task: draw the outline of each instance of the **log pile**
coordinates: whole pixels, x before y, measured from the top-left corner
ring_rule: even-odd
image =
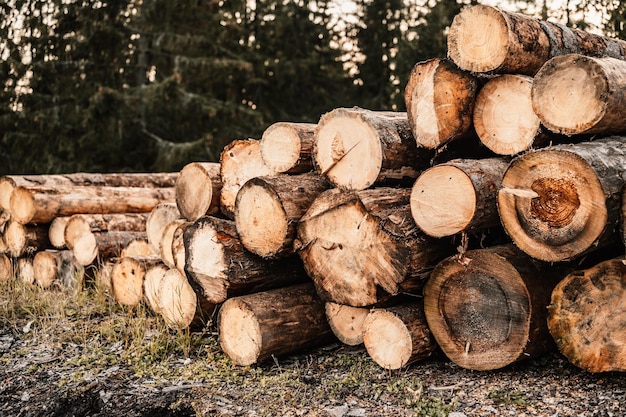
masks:
[[[174,328],[216,325],[221,347],[234,363],[245,365],[337,340],[348,345],[363,345],[370,357],[384,369],[398,369],[428,357],[438,348],[458,366],[478,370],[494,370],[557,348],[574,364],[592,372],[626,369],[621,295],[625,274],[626,214],[626,103],[621,94],[626,82],[626,43],[486,6],[468,6],[451,22],[447,58],[416,63],[405,89],[406,112],[375,111],[356,107],[335,109],[321,116],[318,123],[278,122],[268,127],[260,139],[235,140],[225,147],[218,163],[197,161],[186,166],[178,173],[129,176],[72,174],[64,176],[11,176],[0,178],[0,282],[14,275],[47,288],[58,282],[75,287],[87,267],[99,268],[99,280],[123,306],[145,304]]]

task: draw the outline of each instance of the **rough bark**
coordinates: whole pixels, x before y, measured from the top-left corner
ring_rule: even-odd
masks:
[[[145,232],[148,215],[148,213],[117,213],[113,214],[77,214],[70,217],[65,224],[64,235],[64,241],[66,246],[70,249],[74,249],[75,243],[83,234],[87,234],[113,232]]]
[[[176,203],[182,217],[190,221],[194,221],[205,215],[217,215],[220,211],[220,192],[222,187],[222,183],[220,175],[220,164],[212,162],[193,162],[184,166],[177,179],[175,187],[176,191]]]
[[[371,309],[364,307],[355,307],[339,304],[332,302],[325,302],[325,310],[326,318],[334,335],[343,343],[350,346],[355,346],[363,343],[364,325],[365,320]]]
[[[268,127],[263,133],[260,143],[261,156],[266,165],[276,173],[280,173],[297,174],[313,170],[312,153],[315,129],[318,125],[310,123],[276,122]]]
[[[143,290],[144,278],[147,271],[162,264],[161,259],[155,255],[150,256],[130,257],[119,258],[113,267],[111,274],[111,282],[113,290],[113,295],[119,304],[129,306],[137,306],[143,299]]]
[[[331,342],[334,338],[331,330],[325,318],[324,305],[317,295],[312,284],[308,283],[229,299],[222,306],[218,315],[220,347],[235,364],[245,366],[260,362],[271,357],[277,357]]]
[[[50,249],[52,246],[49,240],[48,233],[49,225],[22,224],[15,221],[11,221],[7,224],[3,238],[7,249],[7,253],[12,257],[17,258],[27,254],[33,254],[37,251],[41,250]]]
[[[618,241],[619,218],[621,207],[620,198],[624,181],[622,174],[626,165],[626,137],[610,137],[604,139],[571,145],[560,145],[523,154],[512,161],[504,176],[498,195],[498,210],[503,225],[506,231],[519,248],[537,259],[554,262],[571,260],[581,255]]]
[[[57,283],[67,288],[77,288],[82,284],[85,272],[83,267],[77,264],[71,251],[67,250],[44,250],[36,253],[33,259],[34,279],[39,286],[45,289],[49,288]]]
[[[77,263],[83,266],[101,263],[108,259],[120,257],[125,248],[132,242],[141,239],[146,239],[146,233],[138,231],[105,231],[101,232],[95,232],[83,233],[79,238],[75,240],[75,244],[72,250]]]
[[[160,203],[151,211],[147,219],[146,226],[147,237],[150,245],[156,254],[160,254],[161,250],[160,246],[161,244],[161,240],[165,227],[170,223],[182,217],[175,203]]]

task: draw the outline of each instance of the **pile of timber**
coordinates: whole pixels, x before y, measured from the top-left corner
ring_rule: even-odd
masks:
[[[4,258],[0,259],[0,277],[7,278],[18,265],[21,277],[45,287],[65,280],[82,267],[97,263],[100,283],[108,287],[119,304],[132,306],[144,303],[174,328],[215,325],[223,351],[237,364],[248,365],[333,341],[364,347],[370,357],[385,369],[399,369],[441,350],[453,362],[468,369],[492,370],[557,349],[575,365],[592,372],[626,371],[624,284],[626,277],[626,99],[626,43],[479,4],[464,8],[450,24],[447,59],[433,59],[415,64],[405,89],[406,112],[376,111],[358,108],[337,108],[321,116],[318,123],[278,122],[267,128],[260,139],[235,140],[223,149],[219,162],[193,162],[161,181],[153,173],[135,183],[116,182],[114,174],[88,180],[71,175],[0,178],[0,213]],[[54,278],[41,279],[39,269],[53,270]],[[143,250],[129,249],[138,239],[144,241]]]

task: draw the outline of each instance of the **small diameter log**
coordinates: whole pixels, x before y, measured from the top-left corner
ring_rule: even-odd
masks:
[[[551,58],[536,75],[532,87],[532,107],[543,124],[551,131],[567,135],[582,134],[614,134],[626,131],[626,121],[623,116],[626,111],[626,96],[622,93],[626,86],[626,62],[611,57],[595,58],[574,54]]]
[[[365,347],[370,357],[379,365],[384,368],[393,370],[402,368],[419,360],[429,357],[435,349],[437,345],[428,327],[424,313],[423,303],[421,301],[408,304],[403,304],[382,309],[376,308],[371,310],[364,321],[364,333],[363,338]]]
[[[175,203],[161,203],[154,207],[148,216],[146,223],[146,230],[148,241],[156,254],[161,254],[161,241],[164,230],[167,225],[173,221],[182,218],[180,211]]]
[[[523,154],[512,161],[503,178],[498,195],[498,210],[503,225],[507,233],[521,250],[538,259],[553,262],[568,260],[618,241],[619,220],[621,207],[620,198],[624,181],[622,174],[626,165],[626,137],[610,137],[604,139],[572,145],[560,145]]]
[[[261,156],[266,165],[272,170],[277,173],[297,174],[313,170],[312,153],[316,124],[308,123],[278,122],[269,126],[263,133],[260,143]]]
[[[322,300],[357,307],[373,305],[401,292],[420,292],[429,271],[438,261],[451,254],[453,249],[450,242],[429,237],[418,229],[411,215],[409,203],[410,189],[382,187],[353,192],[331,189],[320,194],[300,221],[298,227],[298,238],[294,244],[308,274],[313,280]]]
[[[166,266],[170,268],[176,268],[176,261],[175,263],[173,248],[174,236],[178,228],[183,228],[177,235],[179,239],[176,244],[180,245],[180,236],[184,231],[184,229],[192,223],[183,219],[176,219],[165,226],[161,237],[161,241],[159,245],[161,258]],[[181,249],[178,245],[176,249]],[[184,250],[183,255],[184,257]]]
[[[227,145],[222,152],[220,156],[220,174],[222,181],[222,188],[220,194],[220,206],[222,214],[231,219],[234,217],[234,208],[236,196],[240,188],[250,179],[256,177],[274,175],[276,173],[266,165],[261,156],[260,145],[260,140],[249,139],[247,140],[236,140]]]
[[[112,187],[168,188],[174,187],[178,174],[177,172],[166,173],[81,173],[59,174],[27,175],[8,175],[0,178],[0,193],[4,193],[5,187],[9,190],[13,187],[19,186],[26,188],[45,188],[81,186]]]
[[[143,288],[144,300],[148,307],[156,314],[160,315],[159,301],[160,297],[161,283],[164,278],[165,274],[170,268],[162,264],[153,267],[146,271],[143,283]]]
[[[123,247],[119,257],[147,256],[150,255],[156,255],[152,248],[149,244],[147,240],[147,234],[132,240],[127,245]]]
[[[194,291],[184,274],[175,269],[169,269],[164,274],[160,282],[159,288],[157,292],[158,302],[158,312],[164,319],[167,325],[176,329],[185,329],[191,327],[195,324],[205,320],[206,317],[210,317],[216,306],[208,303],[203,303]]]
[[[174,201],[174,188],[107,187],[89,186],[76,186],[78,187],[50,188],[32,188],[16,187],[12,192],[10,202],[12,219],[24,224],[31,223],[49,223],[57,217],[76,214],[109,213],[147,213],[160,203],[168,201]]]
[[[51,248],[51,244],[49,240],[48,233],[49,225],[21,224],[15,221],[11,221],[7,224],[3,238],[7,248],[7,253],[11,256],[16,258],[28,253],[33,253],[39,250],[43,250]]]
[[[171,247],[172,257],[174,268],[181,272],[181,274],[186,275],[185,267],[186,265],[186,255],[184,235],[186,228],[192,224],[192,222],[188,222],[177,227],[174,231],[172,239]]]
[[[418,145],[428,149],[436,149],[471,132],[474,102],[478,88],[478,81],[473,75],[460,69],[451,61],[447,59],[432,59],[415,64],[411,72],[404,93],[404,97],[409,122],[414,138]]]
[[[479,160],[457,159],[429,168],[419,176],[412,188],[410,202],[411,214],[418,227],[429,236],[438,237],[450,236],[464,231],[472,232],[500,225],[496,201],[502,178],[509,164],[507,160],[500,158],[488,158]]]
[[[34,280],[40,287],[45,289],[50,288],[53,284],[58,283],[67,288],[71,288],[78,289],[83,282],[85,272],[83,267],[77,264],[71,251],[67,250],[44,250],[36,253],[33,259]]]
[[[547,309],[552,289],[566,274],[560,268],[534,260],[512,245],[467,251],[463,256],[455,255],[441,261],[433,271],[424,289],[424,307],[428,325],[438,344],[449,359],[464,368],[478,370],[492,370],[502,368],[516,361],[541,355],[554,347],[546,323]]]
[[[0,254],[7,254],[9,249],[5,241],[3,234],[0,234]]]
[[[95,263],[100,263],[107,259],[120,257],[126,246],[139,239],[146,239],[146,233],[137,231],[105,231],[103,232],[91,232],[82,234],[74,243],[73,253],[77,263],[83,266],[91,265]]]
[[[11,216],[9,211],[4,209],[0,208],[0,235],[4,232],[6,225],[9,221]]]
[[[194,221],[205,215],[217,215],[220,211],[220,192],[222,185],[220,174],[220,164],[212,162],[193,162],[184,166],[177,179],[175,187],[176,191],[176,203],[182,217],[190,221]]]
[[[194,289],[210,303],[218,304],[232,297],[294,284],[308,280],[300,261],[296,256],[275,261],[264,259],[246,250],[238,237],[234,221],[206,216],[189,225],[183,233],[186,260],[185,270]]]
[[[13,267],[11,259],[6,255],[0,252],[0,282],[6,282],[10,280],[13,276]]]
[[[75,241],[84,234],[119,231],[136,232],[145,232],[148,215],[148,213],[117,213],[113,214],[78,214],[71,216],[66,223],[64,233],[64,239],[66,246],[70,249],[74,249]]]
[[[67,248],[65,240],[65,228],[71,216],[61,216],[55,218],[50,224],[48,231],[48,237],[50,242],[53,247],[59,249],[63,249]]]
[[[35,277],[33,259],[32,257],[22,257],[17,260],[17,276],[26,284],[35,284]]]
[[[346,108],[338,108],[322,116],[316,130],[313,157],[317,172],[328,177],[331,183],[336,187],[349,190],[361,190],[386,183],[412,182],[421,170],[427,167],[435,153],[418,147],[413,136],[406,112],[387,112],[366,110],[354,107],[350,109]]]
[[[239,191],[235,204],[234,219],[239,236],[244,247],[253,253],[266,258],[280,258],[294,254],[293,242],[297,234],[297,223],[316,197],[330,187],[324,176],[311,173],[296,175],[281,174],[273,176],[253,178],[245,183]]]
[[[111,275],[111,280],[114,297],[121,305],[130,306],[136,306],[143,300],[143,292],[144,278],[147,271],[162,264],[162,260],[156,255],[151,256],[133,257],[127,257],[118,259],[113,268]]]
[[[325,310],[326,318],[334,335],[343,343],[350,346],[356,346],[363,343],[364,327],[364,322],[371,309],[364,307],[354,307],[331,302],[325,302]]]
[[[626,259],[620,258],[605,261],[587,269],[573,272],[565,277],[553,290],[548,317],[548,327],[560,351],[573,364],[589,372],[626,371],[626,307],[624,302],[626,295],[624,284],[626,280]]]
[[[229,299],[221,306],[218,317],[220,345],[223,351],[235,364],[245,366],[260,362],[271,357],[278,357],[329,343],[333,340],[333,334],[325,318],[324,304],[318,297],[312,284],[308,283]]]
[[[620,59],[625,59],[626,41],[601,36],[530,17],[522,14],[504,11],[493,7],[482,5],[474,5],[465,8],[455,16],[449,30],[448,39],[448,55],[461,69],[481,73],[515,73],[529,75],[534,75],[546,61],[555,56],[576,53],[593,56],[610,56]]]

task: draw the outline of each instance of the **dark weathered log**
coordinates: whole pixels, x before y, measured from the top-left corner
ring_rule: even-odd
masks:
[[[5,282],[9,280],[13,277],[13,267],[11,259],[6,255],[0,252],[0,282]]]
[[[626,120],[623,116],[626,111],[626,95],[622,94],[626,86],[626,61],[608,57],[596,58],[575,54],[571,54],[550,59],[535,76],[532,87],[532,106],[539,119],[551,131],[567,135],[582,134],[614,134],[626,131]]]
[[[70,249],[74,249],[74,242],[84,234],[100,233],[105,232],[145,232],[148,215],[148,213],[115,213],[113,214],[78,214],[70,216],[65,225],[64,234],[64,241],[66,246]]]
[[[144,278],[147,271],[162,264],[162,260],[156,255],[151,256],[129,257],[119,258],[113,267],[111,274],[111,282],[115,299],[122,305],[131,306],[137,306],[143,299],[143,290]]]
[[[297,174],[313,170],[312,153],[314,138],[314,133],[317,125],[310,123],[276,122],[268,127],[263,133],[260,143],[261,156],[266,165],[272,170],[277,173],[282,173]]]
[[[249,180],[241,187],[235,202],[234,218],[238,234],[244,247],[253,253],[266,258],[280,258],[294,254],[293,242],[297,234],[297,223],[316,197],[323,191],[329,188],[329,184],[324,176],[312,173],[307,173],[298,175],[291,175],[283,174],[266,177],[259,177]]]
[[[189,225],[183,233],[186,260],[185,271],[196,291],[211,303],[218,304],[232,297],[289,285],[309,280],[297,256],[274,261],[265,259],[246,250],[238,237],[234,221],[206,216]]]
[[[601,36],[517,13],[503,11],[493,7],[482,5],[474,5],[465,8],[455,16],[448,34],[448,55],[459,67],[469,71],[484,73],[514,73],[532,75],[549,59],[556,56],[572,53],[579,53],[591,56],[610,56],[620,59],[625,59],[626,41]]]
[[[300,221],[298,227],[298,236],[295,245],[309,275],[313,280],[323,300],[357,307],[373,305],[401,292],[419,292],[430,270],[438,261],[451,254],[453,250],[449,241],[429,237],[419,230],[411,215],[409,203],[410,189],[394,188],[375,188],[356,192],[331,189],[320,194]]]
[[[421,170],[428,167],[434,152],[417,146],[411,130],[406,112],[389,112],[365,110],[356,107],[351,109],[345,108],[338,108],[322,115],[316,130],[313,157],[317,172],[328,177],[331,183],[339,188],[350,190],[362,190],[374,185],[405,183],[411,183],[418,175]]]
[[[212,162],[193,162],[184,166],[177,179],[175,187],[176,191],[176,203],[182,217],[190,221],[194,221],[205,215],[217,215],[220,211],[220,192],[222,187],[222,183],[220,175],[220,164]]]
[[[120,257],[125,248],[132,242],[141,239],[147,239],[145,232],[133,231],[105,231],[101,232],[91,232],[82,234],[79,238],[74,241],[74,246],[72,250],[77,263],[84,266],[100,263],[107,259]]]
[[[533,259],[512,245],[466,251],[463,256],[455,255],[441,261],[433,271],[424,289],[424,308],[429,327],[439,345],[448,358],[465,369],[488,370],[498,369],[520,360],[540,356],[555,347],[546,324],[547,309],[552,289],[569,271],[559,267]]]
[[[363,339],[365,347],[369,355],[377,364],[386,369],[399,369],[419,360],[429,357],[435,349],[437,345],[428,327],[424,313],[424,307],[422,301],[415,300],[411,303],[406,303],[386,308],[376,308],[371,310],[365,319]]]
[[[41,287],[46,289],[57,283],[67,288],[79,288],[83,283],[85,271],[83,267],[77,264],[71,251],[67,250],[44,250],[36,253],[33,259],[34,281]]]
[[[590,268],[573,272],[566,276],[553,290],[548,315],[548,327],[560,351],[573,364],[590,372],[626,371],[626,335],[623,331],[626,327],[626,289],[623,284],[626,280],[626,257],[602,262]]]
[[[498,196],[498,207],[501,220],[506,231],[519,248],[535,258],[552,262],[568,260],[618,241],[619,218],[621,208],[620,197],[625,180],[622,175],[626,164],[626,137],[611,137],[605,139],[571,145],[559,145],[524,154],[514,159],[505,173]]]
[[[44,250],[52,247],[48,237],[48,233],[49,225],[21,224],[15,221],[9,221],[6,227],[3,238],[7,248],[7,253],[11,256],[15,258],[19,257],[25,254],[32,254],[39,250]]]
[[[355,346],[363,343],[364,325],[365,320],[369,313],[370,309],[365,307],[355,307],[339,304],[332,302],[325,302],[325,312],[327,320],[333,333],[339,341],[350,346]]]
[[[472,129],[472,116],[476,94],[478,89],[478,80],[468,72],[460,69],[450,60],[437,58],[417,63],[411,71],[404,93],[404,98],[407,110],[407,115],[415,141],[424,148],[434,149],[471,133]]]
[[[152,209],[147,219],[146,226],[146,230],[148,241],[156,254],[160,254],[161,250],[161,241],[164,230],[167,225],[173,221],[182,218],[180,211],[178,209],[176,204],[172,203],[160,203]]]
[[[450,236],[464,231],[471,232],[496,226],[500,224],[497,208],[497,192],[500,187],[502,178],[509,164],[507,160],[500,158],[487,158],[475,160],[458,159],[432,167],[422,173],[418,178],[412,188],[410,204],[412,216],[419,228],[425,233],[434,237]]]
[[[325,317],[324,304],[316,295],[313,285],[309,283],[228,299],[221,307],[218,316],[220,345],[225,354],[237,365],[250,365],[272,357],[278,357],[331,342],[334,338]]]

